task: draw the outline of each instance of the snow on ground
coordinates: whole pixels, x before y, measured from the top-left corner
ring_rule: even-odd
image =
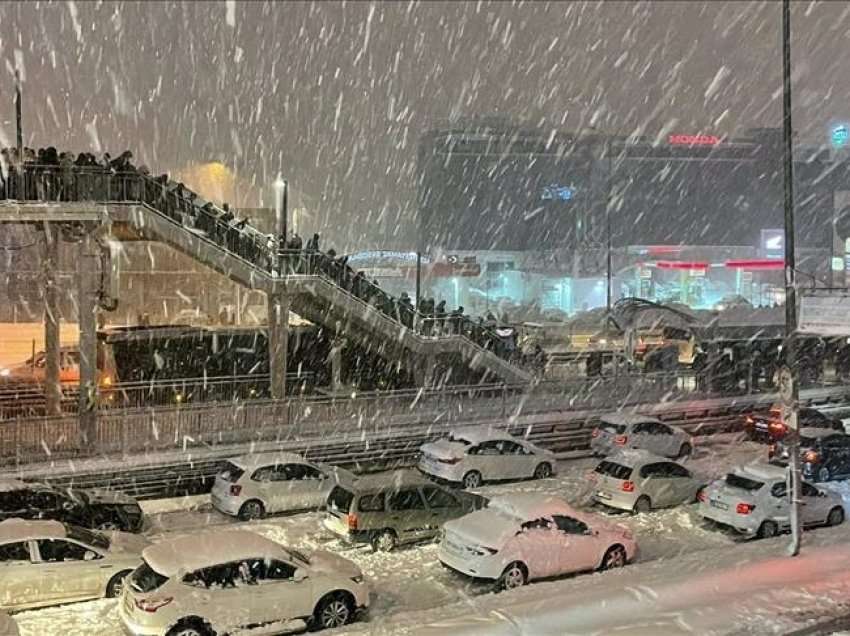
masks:
[[[216,532],[227,526],[250,529],[279,542],[311,549],[327,549],[342,554],[359,565],[373,585],[374,595],[370,626],[395,625],[393,615],[427,611],[460,602],[465,606],[476,607],[481,599],[490,598],[491,585],[470,581],[443,568],[436,559],[436,544],[427,544],[401,548],[391,553],[372,553],[370,548],[347,546],[330,535],[322,526],[320,513],[307,513],[272,517],[261,521],[243,523],[212,510],[207,495],[143,503],[150,520],[146,533],[153,541],[188,532]],[[688,571],[680,561],[737,548],[740,541],[724,533],[703,528],[691,505],[640,516],[601,512],[630,527],[641,545],[640,564],[626,569],[642,568],[654,562],[674,570]],[[22,613],[18,617],[23,636],[63,633],[67,635],[104,636],[121,633],[114,600],[97,601]],[[583,458],[559,463],[558,477],[545,480],[494,484],[482,487],[480,492],[489,497],[512,492],[546,493],[561,496],[575,505],[586,507],[588,493],[586,476],[599,460]],[[732,437],[716,437],[698,442],[696,455],[689,462],[693,470],[713,478],[725,474],[731,466],[767,456],[765,447]],[[560,584],[571,585],[573,580],[590,581],[595,577],[580,576],[563,580]]]

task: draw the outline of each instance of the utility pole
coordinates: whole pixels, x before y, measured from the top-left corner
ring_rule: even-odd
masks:
[[[607,334],[608,325],[610,320],[612,307],[612,248],[611,225],[610,215],[612,199],[613,177],[613,158],[611,152],[611,148],[610,137],[606,135],[605,151],[608,159],[607,189],[605,218],[606,224],[606,315],[605,330]]]
[[[790,0],[782,0],[783,90],[784,202],[785,258],[785,318],[786,322],[785,363],[780,372],[780,392],[783,402],[783,413],[788,432],[789,452],[789,473],[790,519],[792,538],[788,551],[790,556],[799,555],[801,542],[800,505],[801,485],[799,446],[799,376],[796,355],[796,334],[797,330],[795,240],[793,185],[793,153],[791,91],[790,20]]]
[[[19,160],[23,163],[23,140],[22,117],[22,93],[19,69],[15,69],[16,101],[16,139],[19,156]]]

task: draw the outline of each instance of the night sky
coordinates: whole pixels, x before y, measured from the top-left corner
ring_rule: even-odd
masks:
[[[0,4],[0,146],[14,143],[12,68],[19,57],[25,68],[26,145],[117,152],[129,148],[156,173],[194,162],[220,160],[262,183],[270,183],[280,170],[335,221],[330,233],[363,245],[372,244],[382,214],[410,219],[414,208],[416,140],[424,130],[477,116],[498,115],[529,125],[577,130],[590,126],[617,134],[706,133],[735,136],[750,127],[781,125],[780,2],[686,2],[628,3],[369,3],[37,2]],[[830,123],[850,116],[850,90],[843,71],[850,66],[850,4],[798,2],[792,8],[796,128],[807,143],[824,143]]]

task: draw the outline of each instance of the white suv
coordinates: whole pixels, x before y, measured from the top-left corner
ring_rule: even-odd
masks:
[[[286,547],[249,531],[223,531],[214,533],[185,536],[151,546],[142,553],[143,564],[128,577],[120,604],[120,615],[127,633],[136,636],[211,636],[218,634],[276,633],[307,628],[321,629],[344,626],[369,605],[369,590],[358,567],[342,557],[322,551],[306,554]]]

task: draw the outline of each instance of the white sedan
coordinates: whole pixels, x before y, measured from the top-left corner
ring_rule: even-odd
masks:
[[[636,558],[637,544],[628,530],[603,520],[599,516],[581,513],[559,498],[528,494],[515,494],[492,499],[487,507],[445,524],[443,537],[438,550],[439,559],[447,567],[471,577],[495,580],[499,589],[509,589],[521,586],[531,580],[584,571],[621,567]]]
[[[659,456],[671,458],[686,458],[692,454],[694,446],[693,438],[682,429],[662,422],[654,418],[635,414],[614,413],[603,416],[597,426],[592,432],[590,444],[591,450],[596,456],[604,456],[617,451],[630,448],[645,450]]]
[[[0,523],[0,609],[19,610],[98,598],[118,596],[121,592],[124,578],[141,562],[141,551],[149,542],[138,536],[120,532],[101,533],[63,524],[57,521],[9,519]]]
[[[317,509],[323,507],[331,490],[337,485],[350,485],[357,478],[345,469],[306,460],[297,454],[278,452],[265,452],[231,459],[217,476],[211,494],[211,500],[214,507],[221,512],[247,520],[261,518],[267,514],[300,510]]]
[[[452,431],[448,438],[425,444],[420,448],[421,456],[418,466],[420,471],[434,478],[453,483],[460,483],[466,488],[477,488],[485,481],[532,478],[541,479],[551,477],[555,471],[556,460],[553,453],[501,431],[485,428],[468,428]]]
[[[119,609],[125,633],[139,636],[212,636],[216,634],[278,634],[311,627],[315,629],[339,627],[352,621],[369,603],[369,589],[359,568],[343,557],[324,551],[305,553],[290,549],[254,533],[240,530],[182,536],[153,545],[143,551],[143,564],[128,577]]]

